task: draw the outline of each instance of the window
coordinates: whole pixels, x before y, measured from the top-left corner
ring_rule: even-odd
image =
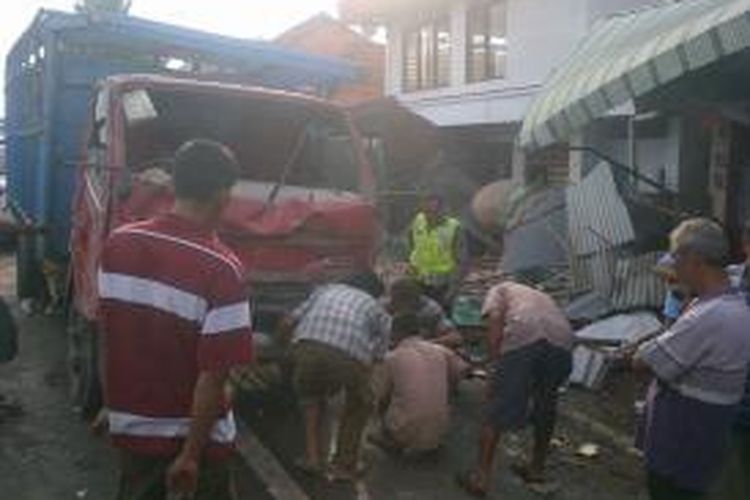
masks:
[[[467,21],[467,81],[476,82],[506,77],[507,50],[507,0],[495,0],[477,5],[469,10]]]
[[[451,35],[448,16],[446,16],[431,22],[422,24],[404,32],[404,63],[403,67],[404,73],[403,83],[406,91],[435,88],[449,85],[450,80]]]

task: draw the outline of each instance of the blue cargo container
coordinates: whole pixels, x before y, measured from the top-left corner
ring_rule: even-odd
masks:
[[[354,77],[354,68],[342,61],[295,52],[264,42],[241,40],[150,21],[119,14],[87,15],[42,10],[8,55],[6,64],[7,150],[9,204],[16,218],[30,230],[23,232],[19,244],[19,297],[35,296],[41,282],[40,263],[45,259],[63,263],[67,259],[70,224],[70,209],[75,188],[75,167],[79,157],[94,85],[97,80],[114,74],[157,73],[218,81],[244,83],[305,92],[325,96],[341,82]]]

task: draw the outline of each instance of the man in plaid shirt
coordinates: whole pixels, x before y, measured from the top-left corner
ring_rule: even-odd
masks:
[[[338,428],[337,449],[329,471],[332,478],[338,480],[352,480],[356,477],[361,437],[373,405],[370,377],[372,365],[383,358],[389,346],[390,332],[390,318],[378,301],[383,292],[383,285],[374,273],[369,272],[352,277],[344,283],[320,287],[288,318],[288,325],[294,328],[292,355],[295,367],[293,379],[304,413],[306,441],[306,455],[297,464],[310,473],[321,473],[327,452],[323,443],[324,435],[323,422],[327,399],[343,388],[346,400]]]

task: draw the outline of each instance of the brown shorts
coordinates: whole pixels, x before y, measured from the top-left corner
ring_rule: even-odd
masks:
[[[356,393],[370,392],[370,370],[368,366],[350,356],[340,349],[319,342],[302,340],[293,346],[292,354],[294,365],[293,385],[302,404],[317,401],[333,396],[342,389]],[[364,399],[372,399],[363,394]]]
[[[121,451],[120,456],[121,470],[117,500],[163,500],[167,499],[166,476],[167,472],[175,457],[160,457],[140,455],[125,451]],[[198,490],[191,500],[237,500],[234,482],[234,464],[232,459],[218,461],[206,461],[200,465]]]

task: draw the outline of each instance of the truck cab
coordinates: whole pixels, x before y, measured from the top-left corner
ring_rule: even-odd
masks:
[[[348,114],[333,104],[313,97],[261,88],[150,75],[128,75],[106,78],[98,87],[90,109],[90,124],[78,173],[77,191],[74,202],[71,241],[74,301],[79,327],[74,329],[71,345],[73,372],[81,392],[86,392],[90,381],[82,380],[94,374],[91,347],[98,301],[96,277],[100,253],[108,234],[117,227],[169,211],[174,201],[171,185],[172,155],[183,142],[196,138],[208,138],[222,143],[234,152],[241,167],[241,179],[233,192],[232,200],[222,222],[218,236],[240,257],[247,271],[248,299],[252,302],[260,354],[273,359],[273,333],[277,319],[303,300],[314,284],[335,280],[372,265],[379,231],[377,216],[371,197],[375,183],[357,132]]]

